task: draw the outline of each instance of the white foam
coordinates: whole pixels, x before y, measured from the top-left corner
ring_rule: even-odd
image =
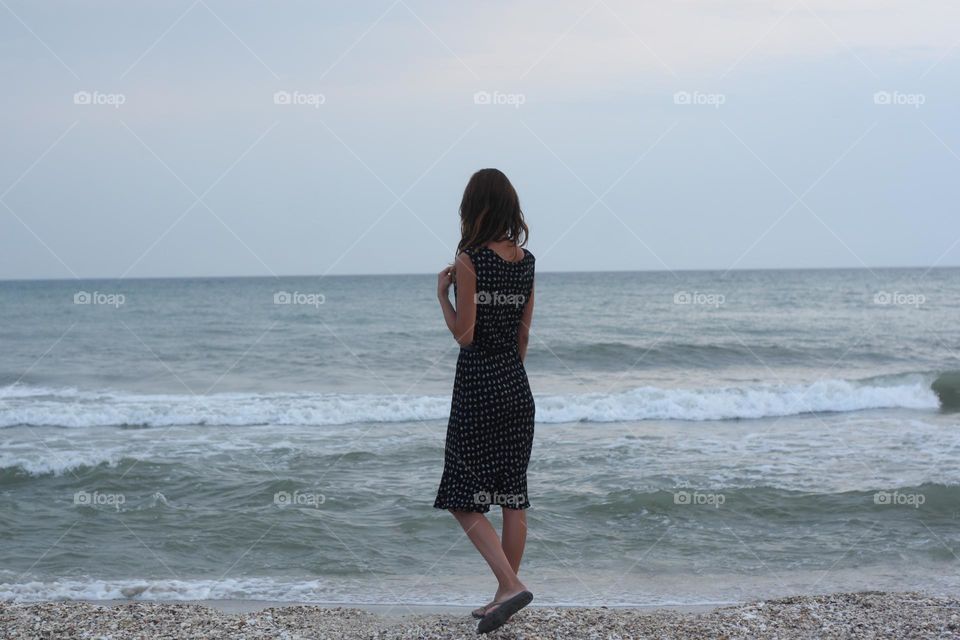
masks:
[[[153,395],[44,389],[42,394],[24,389],[0,398],[0,428],[19,425],[74,427],[137,425],[158,427],[196,425],[242,426],[257,425],[303,425],[312,426],[370,423],[409,422],[446,419],[451,405],[448,396],[300,393],[183,395]],[[536,397],[538,423],[645,421],[650,420],[678,420],[701,421],[785,416],[816,412],[845,412],[883,408],[934,409],[939,405],[926,377],[916,374],[856,381],[837,379],[820,380],[811,384],[779,385],[770,384],[700,389],[643,387],[624,392],[571,395],[546,395]]]
[[[18,468],[30,475],[36,476],[50,474],[57,476],[73,472],[86,467],[94,467],[104,464],[115,466],[122,456],[116,451],[96,450],[88,450],[66,451],[49,447],[31,447],[31,449],[19,451],[5,448],[0,454],[0,470]]]
[[[438,586],[435,581],[424,587],[419,579],[410,579],[407,586],[400,586],[390,589],[384,583],[372,584],[370,580],[336,576],[336,579],[295,580],[266,578],[244,578],[213,580],[60,579],[14,583],[0,582],[0,601],[20,602],[24,603],[68,600],[91,601],[158,601],[162,602],[205,601],[217,603],[245,601],[263,605],[275,603],[304,603],[317,605],[360,606],[389,606],[401,612],[411,606],[473,606],[485,587],[477,581],[461,576],[448,579],[448,584]],[[685,605],[709,605],[695,594],[681,595],[674,601],[664,602],[655,594],[650,602],[636,603],[606,597],[602,604],[580,594],[562,592],[565,580],[553,578],[549,592],[558,600],[545,600],[541,605],[560,606],[605,606]],[[610,581],[610,576],[599,577],[585,576],[587,580],[600,585]]]
[[[888,408],[933,409],[938,407],[937,397],[919,375],[916,380],[908,383],[881,385],[836,379],[819,381],[806,385],[764,385],[693,390],[644,387],[619,394],[589,394],[575,397],[549,396],[538,401],[537,419],[546,422],[609,422],[655,420],[677,420],[700,421],[774,417],[823,412],[849,412],[869,409]]]
[[[26,602],[60,600],[154,600],[167,601],[190,600],[225,600],[236,599],[314,602],[321,600],[320,596],[325,595],[320,583],[316,581],[281,582],[266,578],[255,579],[196,580],[124,580],[62,579],[50,581],[34,581],[18,583],[0,583],[0,600]]]
[[[451,585],[438,591],[446,598],[443,602],[434,602],[438,590],[418,587],[420,580],[412,581],[409,587],[396,592],[362,577],[335,576],[334,579],[293,579],[262,577],[211,579],[127,579],[105,580],[90,578],[16,582],[4,582],[0,578],[0,601],[29,602],[64,600],[201,601],[252,601],[350,605],[396,605],[400,608],[406,606],[397,602],[397,593],[402,593],[408,604],[432,604],[444,606],[472,604],[480,592],[479,586],[471,593],[456,594]],[[468,581],[459,580],[461,588]]]

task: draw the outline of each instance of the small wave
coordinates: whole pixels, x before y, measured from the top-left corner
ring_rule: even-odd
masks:
[[[136,426],[159,427],[197,425],[226,426],[281,425],[332,425],[362,422],[403,422],[438,419],[449,413],[449,398],[430,396],[358,394],[317,394],[295,393],[243,394],[233,393],[201,396],[168,394],[146,395],[114,392],[86,393],[70,390],[68,394],[46,393],[42,395],[23,392],[17,397],[0,399],[0,427],[25,425],[32,426],[86,427],[109,426]]]
[[[411,579],[408,587],[400,589],[404,600],[398,601],[396,592],[369,580],[348,580],[339,575],[337,580],[250,578],[211,580],[194,579],[190,580],[118,579],[114,580],[86,579],[63,579],[9,583],[0,580],[0,601],[28,603],[70,600],[101,601],[196,602],[201,601],[307,604],[325,606],[390,606],[399,610],[415,604],[434,607],[471,605],[481,592],[482,584],[472,585],[461,579],[456,588],[440,589],[440,600],[437,589],[426,589]],[[557,606],[592,606],[594,602],[576,597],[551,603]],[[633,605],[628,601],[608,600],[602,604],[618,606]],[[667,604],[705,604],[699,600],[683,600]]]
[[[45,389],[43,395],[22,389],[18,394],[0,399],[0,428],[23,425],[69,427],[130,426],[162,427],[197,425],[226,426],[283,425],[321,426],[360,423],[387,423],[445,419],[449,413],[449,396],[296,393],[185,395],[143,395],[108,392],[60,391]],[[847,412],[884,408],[937,409],[937,395],[931,390],[929,374],[905,374],[856,380],[827,379],[808,384],[767,384],[697,389],[642,387],[623,392],[570,395],[543,395],[536,398],[539,423],[602,422],[627,422],[649,420],[703,421],[773,417],[826,412]]]
[[[960,371],[950,371],[942,374],[932,383],[931,388],[937,395],[943,409],[952,412],[960,411]]]
[[[475,598],[468,589],[461,594],[454,590],[445,590],[438,602],[436,589],[418,588],[419,582],[410,581],[410,587],[402,590],[404,597],[403,605],[399,603],[395,592],[361,577],[347,578],[341,576],[336,580],[328,579],[253,577],[210,579],[100,579],[92,578],[34,580],[6,582],[0,576],[0,600],[25,603],[67,600],[112,601],[116,600],[181,602],[212,601],[244,601],[358,606],[371,605],[395,605],[402,608],[410,603],[436,606],[465,606],[471,604]],[[587,601],[576,601],[571,604],[587,605]],[[480,585],[477,585],[475,593],[479,593]]]
[[[333,594],[325,593],[321,581],[284,582],[265,578],[261,579],[244,579],[208,580],[117,580],[71,579],[9,583],[0,582],[0,600],[27,602],[59,600],[148,600],[171,601],[217,600],[261,600],[307,602],[322,602]]]
[[[579,367],[603,371],[616,371],[625,368],[683,368],[692,367],[709,370],[741,365],[745,362],[760,360],[774,366],[809,365],[812,360],[832,362],[836,359],[836,347],[809,345],[798,347],[776,344],[746,344],[738,342],[702,344],[690,342],[661,342],[651,346],[611,341],[607,342],[590,342],[554,343],[549,350],[532,348],[528,356],[539,366],[551,368],[562,362],[575,363]],[[858,360],[875,364],[899,361],[898,357],[887,350],[879,351],[861,343],[855,352],[846,354],[846,361]]]
[[[47,396],[56,397],[91,397],[90,392],[84,393],[74,388],[68,387],[55,388],[51,387],[23,385],[24,384],[14,384],[0,389],[0,400],[10,399],[34,398]]]
[[[59,476],[69,473],[74,473],[104,465],[113,467],[120,463],[122,457],[114,452],[99,451],[68,452],[46,449],[32,454],[19,455],[11,453],[0,454],[0,477],[23,475],[35,476],[50,475]]]
[[[845,412],[885,408],[935,409],[938,405],[936,396],[929,388],[926,376],[914,374],[906,376],[879,377],[862,380],[827,379],[808,384],[771,384],[703,389],[670,389],[644,387],[617,394],[590,394],[572,397],[548,396],[537,401],[537,419],[546,422],[620,422],[650,420],[671,420],[702,421],[790,416],[810,413]]]

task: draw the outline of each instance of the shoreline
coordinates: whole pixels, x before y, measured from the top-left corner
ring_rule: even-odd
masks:
[[[729,638],[928,638],[960,637],[960,596],[933,596],[917,592],[865,592],[775,598],[730,606],[707,607],[703,612],[666,607],[527,607],[490,638],[588,638],[656,638],[722,637]],[[145,601],[62,601],[30,603],[0,602],[0,636],[12,638],[246,638],[322,638],[443,639],[476,638],[476,621],[469,618],[469,607],[437,607],[414,605],[428,610],[412,612],[408,606],[372,605],[366,608],[252,601],[151,602]]]
[[[96,606],[115,607],[138,603],[166,605],[196,605],[206,607],[227,615],[253,614],[270,609],[283,609],[296,607],[326,609],[353,609],[380,616],[399,617],[414,615],[431,615],[468,616],[473,607],[467,605],[341,602],[314,602],[280,601],[254,599],[250,600],[129,600],[112,599],[108,600],[63,600],[8,603],[22,605],[56,602],[80,602]],[[736,606],[743,603],[726,602],[722,603],[684,604],[615,605],[605,606],[573,605],[540,605],[533,603],[527,608],[534,609],[568,610],[573,609],[646,612],[671,611],[682,613],[702,613],[725,607]]]

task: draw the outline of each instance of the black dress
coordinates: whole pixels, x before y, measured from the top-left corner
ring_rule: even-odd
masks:
[[[434,508],[487,513],[491,504],[514,509],[529,508],[526,473],[533,441],[535,407],[524,366],[519,355],[517,335],[524,308],[531,295],[534,277],[535,258],[528,250],[519,262],[508,262],[491,249],[485,247],[464,251],[472,260],[477,277],[476,318],[473,343],[461,349],[457,363],[447,432],[443,473]]]

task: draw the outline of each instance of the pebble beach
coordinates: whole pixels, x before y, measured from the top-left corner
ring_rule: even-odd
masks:
[[[960,638],[960,599],[912,593],[865,592],[795,597],[755,602],[697,613],[667,610],[531,607],[518,613],[508,624],[488,637],[500,639],[623,638],[891,638]],[[254,612],[229,613],[201,604],[138,602],[115,604],[69,601],[37,603],[0,603],[0,638],[125,638],[178,639],[182,638],[305,639],[447,639],[476,638],[476,622],[465,613],[411,614],[399,608],[390,613],[376,613],[362,609],[297,605],[265,608]]]

